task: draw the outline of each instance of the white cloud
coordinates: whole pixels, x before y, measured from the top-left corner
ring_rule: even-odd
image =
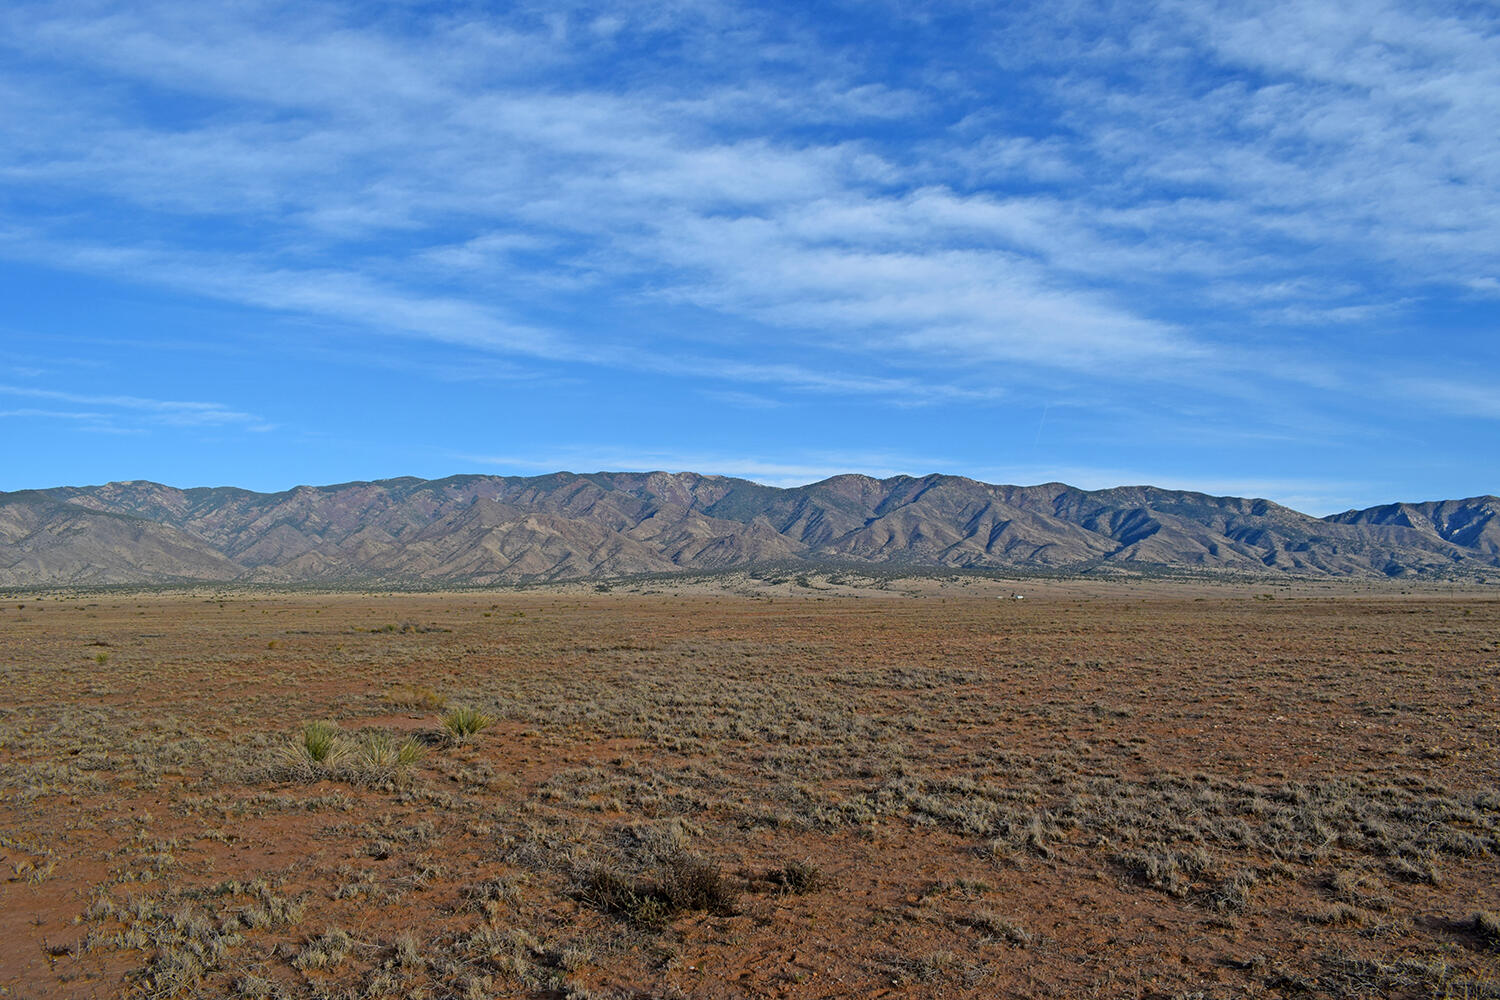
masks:
[[[1305,268],[1334,247],[1352,259],[1401,267],[1384,280],[1462,282],[1495,271],[1500,255],[1500,24],[1476,10],[1461,20],[1451,9],[1425,4],[1368,4],[1354,17],[1346,5],[1324,2],[1263,4],[1176,1],[1155,24],[1176,45],[1135,52],[1121,65],[1144,78],[1139,87],[1107,89],[1088,76],[1074,86],[1071,104],[1092,147],[1138,182],[1196,188],[1209,204],[1223,207],[1219,249],[1233,252],[1273,238],[1296,241],[1280,251],[1283,260]],[[1193,96],[1182,85],[1190,72],[1204,79],[1217,72],[1223,83]],[[1158,206],[1170,235],[1176,205]]]
[[[1404,398],[1421,404],[1426,408],[1462,416],[1500,420],[1500,390],[1495,383],[1482,384],[1451,378],[1397,378],[1389,380],[1390,387]]]
[[[1226,370],[1340,386],[1317,345],[1279,344],[1266,365],[1237,347],[1236,328],[1354,326],[1385,321],[1437,282],[1489,295],[1500,258],[1500,45],[1493,16],[1380,3],[1355,16],[1330,2],[1273,5],[1184,1],[1115,9],[1080,5],[1067,20],[998,12],[992,51],[1009,67],[1023,66],[1040,112],[1030,121],[936,65],[915,84],[879,79],[857,51],[820,44],[813,33],[725,3],[526,9],[509,18],[347,23],[336,6],[136,4],[57,9],[22,3],[0,18],[14,61],[0,73],[1,177],[31,204],[3,244],[11,257],[126,277],[243,304],[533,359],[602,365],[902,399],[982,400],[1022,367],[1134,382],[1144,375],[1214,390]],[[706,319],[690,331],[601,321],[618,309],[698,309]],[[826,375],[782,360],[815,351],[843,359]],[[631,60],[629,46],[645,38],[671,57]],[[69,209],[81,197],[108,202],[109,212]],[[593,333],[563,332],[576,314]]]
[[[72,421],[104,421],[108,419],[107,415],[101,412],[77,411],[61,411],[30,408],[0,410],[0,418],[33,418],[52,419]]]
[[[128,247],[136,273],[257,305],[373,322],[499,349],[548,354],[538,330],[505,331],[489,305],[388,282],[381,288],[325,261],[358,234],[410,228],[415,236],[460,213],[468,236],[420,250],[422,263],[463,271],[518,271],[514,250],[573,244],[579,251],[542,267],[644,283],[647,297],[695,304],[783,329],[788,340],[848,344],[851,329],[880,349],[1095,366],[1181,348],[1183,335],[1108,303],[1106,295],[1058,286],[1025,257],[1056,223],[1043,204],[956,197],[939,185],[906,196],[902,171],[863,141],[804,142],[757,135],[732,139],[750,107],[802,123],[911,112],[913,98],[857,79],[711,87],[688,100],[653,83],[632,93],[528,88],[519,70],[481,57],[496,46],[530,51],[526,66],[562,64],[577,55],[564,41],[492,30],[479,36],[457,29],[403,41],[337,27],[311,15],[272,25],[249,8],[242,19],[198,13],[167,19],[164,8],[11,22],[16,32],[105,72],[239,106],[180,127],[149,126],[118,102],[30,92],[40,111],[55,113],[56,128],[35,131],[3,168],[13,182],[104,191],[145,211],[220,216],[231,234],[268,223],[281,238],[233,262],[186,239],[173,249]],[[363,274],[402,274],[401,258],[353,260]],[[80,250],[73,258],[82,267],[99,251]]]
[[[270,429],[263,420],[255,415],[234,410],[220,403],[210,402],[159,400],[128,395],[88,394],[26,386],[0,385],[0,395],[71,403],[98,408],[103,412],[13,411],[8,415],[45,415],[63,419],[96,419],[106,424],[120,418],[123,411],[135,419],[159,425],[183,427],[210,427],[232,425],[248,425],[255,430]]]
[[[737,390],[723,390],[701,389],[698,395],[715,402],[739,409],[764,410],[780,408],[785,405],[781,401],[759,394]]]
[[[860,453],[840,454],[814,454],[792,462],[747,455],[640,448],[597,448],[570,446],[539,454],[493,455],[460,454],[452,457],[479,465],[494,467],[511,474],[545,473],[565,469],[582,473],[601,471],[652,472],[688,472],[744,478],[767,485],[784,487],[804,485],[837,475],[854,472],[882,478],[909,473],[911,469],[931,465],[931,458]]]
[[[548,358],[573,357],[578,353],[549,331],[508,321],[494,310],[464,298],[420,293],[388,285],[357,271],[304,267],[280,267],[258,256],[151,249],[53,241],[27,232],[0,232],[0,252],[105,275],[123,275],[185,292],[268,309],[301,313],[388,331],[401,331],[456,344]]]

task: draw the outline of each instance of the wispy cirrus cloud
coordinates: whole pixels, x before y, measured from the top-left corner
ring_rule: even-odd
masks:
[[[161,400],[128,395],[95,395],[35,387],[0,384],[0,395],[83,405],[92,408],[87,411],[66,411],[31,408],[13,409],[0,414],[2,416],[88,421],[107,429],[119,429],[119,423],[130,422],[176,427],[219,427],[234,426],[253,431],[265,431],[273,428],[259,417],[213,402]]]
[[[1500,390],[1492,383],[1482,384],[1460,378],[1398,377],[1387,382],[1394,395],[1409,401],[1417,402],[1427,409],[1467,416],[1500,420]]]
[[[550,290],[589,288],[606,300],[691,306],[762,325],[776,345],[834,349],[857,372],[871,350],[898,357],[1009,361],[1101,371],[1205,352],[1184,331],[1114,304],[1107,290],[1081,288],[1048,273],[1043,256],[1061,227],[1058,212],[1035,200],[961,194],[912,174],[880,144],[859,135],[858,122],[907,117],[926,99],[861,79],[855,66],[812,81],[805,70],[708,86],[640,72],[613,89],[529,87],[525,66],[575,69],[588,63],[597,38],[548,28],[449,24],[399,41],[378,31],[351,31],[316,13],[272,25],[253,4],[239,17],[164,19],[166,6],[114,11],[109,18],[52,16],[11,25],[102,75],[215,101],[230,112],[154,128],[121,101],[39,90],[10,79],[52,129],[31,129],[3,168],[10,180],[56,191],[85,187],[155,215],[219,217],[215,246],[189,231],[146,246],[126,235],[115,252],[134,274],[242,302],[394,326],[419,336],[470,337],[481,348],[528,353],[556,334],[497,316],[509,299],[526,309]],[[98,243],[52,257],[74,267],[118,265]],[[75,242],[65,219],[32,220],[55,245]],[[824,141],[780,133],[829,120],[842,135]],[[402,233],[396,246],[373,256],[350,241]],[[521,66],[496,71],[496,52],[524,52]],[[744,32],[766,34],[763,21],[731,17]],[[485,285],[504,273],[504,292]]]
[[[1421,3],[1364,5],[1358,18],[1330,2],[1255,4],[1229,0],[1179,0],[1168,4],[1133,7],[1108,20],[1087,17],[1065,35],[1061,58],[1077,62],[1055,77],[1072,135],[1067,154],[1074,163],[1093,164],[1103,205],[1113,203],[1105,222],[1140,232],[1139,250],[1171,257],[1186,249],[1235,287],[1259,286],[1269,299],[1281,292],[1288,307],[1316,307],[1319,301],[1277,279],[1278,274],[1360,274],[1351,263],[1379,270],[1358,280],[1343,302],[1352,306],[1392,300],[1423,281],[1479,288],[1500,261],[1500,212],[1493,210],[1500,187],[1500,68],[1500,23],[1492,9]],[[1334,262],[1325,255],[1336,246],[1344,259]]]
[[[911,473],[913,469],[929,470],[944,460],[921,455],[859,452],[855,453],[807,453],[792,459],[737,453],[665,449],[574,445],[535,454],[521,453],[502,455],[455,454],[454,459],[512,474],[544,473],[565,469],[580,472],[611,471],[642,472],[698,472],[711,468],[714,473],[781,487],[802,485],[846,473],[860,473],[880,478]]]
[[[0,410],[0,418],[9,417],[36,418],[78,421],[103,422],[108,421],[108,415],[102,412],[78,411],[65,411],[31,408]]]
[[[627,386],[642,373],[737,407],[829,398],[951,413],[961,430],[972,412],[1064,396],[1085,401],[1102,422],[1079,440],[1320,444],[1322,427],[1382,424],[1384,371],[1443,373],[1411,346],[1460,312],[1494,303],[1500,250],[1500,20],[1484,6],[1374,2],[1355,17],[1330,0],[1265,4],[1228,0],[955,6],[942,17],[903,5],[861,6],[858,32],[834,14],[722,2],[561,4],[444,13],[332,3],[195,5],[169,0],[53,6],[25,0],[0,11],[0,182],[15,195],[0,203],[0,256],[31,265],[238,307],[338,346],[378,335],[382,351],[443,352],[443,364],[411,369],[461,385],[464,358],[486,356],[471,371]],[[1459,351],[1474,390],[1400,392],[1430,415],[1487,418],[1486,378],[1500,379],[1495,351]],[[1494,336],[1470,315],[1456,339]]]

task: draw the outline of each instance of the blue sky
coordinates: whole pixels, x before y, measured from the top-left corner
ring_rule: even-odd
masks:
[[[265,489],[390,476],[668,468],[737,475],[785,486],[840,472],[961,474],[996,482],[1143,483],[1269,497],[1316,514],[1382,502],[1500,493],[1500,12],[1491,3],[853,3],[429,4],[12,2],[0,14],[0,490],[130,479]]]

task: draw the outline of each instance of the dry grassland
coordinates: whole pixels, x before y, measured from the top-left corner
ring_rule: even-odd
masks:
[[[1483,594],[1265,595],[1250,589],[1067,585],[1015,602],[937,588],[924,596],[757,598],[717,594],[169,595],[15,596],[0,616],[0,997],[1500,997],[1500,600]]]

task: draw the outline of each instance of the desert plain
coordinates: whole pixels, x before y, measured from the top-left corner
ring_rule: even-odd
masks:
[[[574,997],[1161,997],[1500,997],[1500,590],[1487,587],[1094,581],[858,580],[816,575],[805,579],[404,594],[184,590],[14,593],[0,605],[0,997]]]

